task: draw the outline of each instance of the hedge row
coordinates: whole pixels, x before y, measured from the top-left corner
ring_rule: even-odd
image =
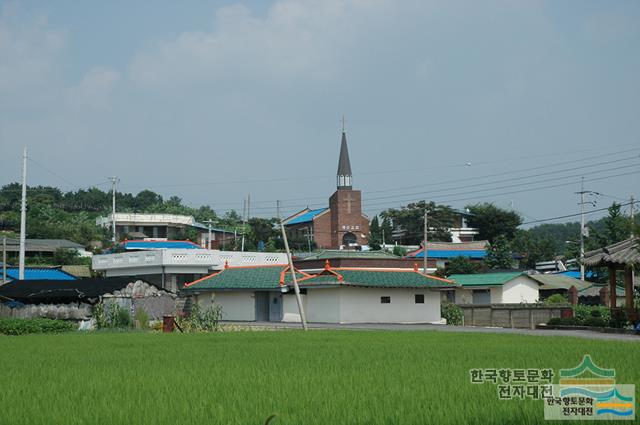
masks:
[[[73,331],[77,329],[77,325],[73,322],[60,320],[54,320],[41,318],[29,319],[20,319],[0,318],[0,334],[11,335],[21,335],[35,333],[56,333]]]

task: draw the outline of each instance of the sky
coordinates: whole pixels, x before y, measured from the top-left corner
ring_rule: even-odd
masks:
[[[166,196],[177,195],[189,206],[209,205],[221,213],[230,209],[242,210],[243,199],[251,193],[251,215],[274,216],[280,199],[284,216],[304,207],[324,207],[334,189],[343,115],[356,187],[363,192],[363,211],[370,216],[423,198],[458,208],[484,201],[521,212],[526,222],[577,213],[581,176],[586,189],[600,193],[589,197],[588,212],[640,195],[640,1],[498,1],[364,0],[188,1],[0,1],[0,185],[20,180],[22,147],[28,146],[28,184],[54,185],[66,190],[93,187],[109,189],[108,176],[118,176],[120,190],[136,193],[147,188]],[[593,212],[587,216],[594,219],[605,213]]]

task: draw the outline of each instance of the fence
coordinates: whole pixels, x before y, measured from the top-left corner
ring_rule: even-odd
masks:
[[[533,329],[537,324],[546,323],[552,318],[559,317],[573,316],[571,305],[556,305],[552,306],[542,305],[514,304],[487,304],[485,305],[459,305],[463,312],[464,316],[464,325],[469,326],[481,326],[515,328],[528,328]]]

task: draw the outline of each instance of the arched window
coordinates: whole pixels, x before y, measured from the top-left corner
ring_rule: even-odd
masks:
[[[348,247],[354,244],[356,244],[357,240],[356,235],[350,232],[344,234],[342,240],[342,244]]]

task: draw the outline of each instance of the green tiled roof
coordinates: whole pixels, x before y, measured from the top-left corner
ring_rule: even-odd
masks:
[[[292,283],[291,274],[286,265],[273,266],[230,267],[189,284],[185,285],[184,290],[228,289],[276,289],[280,287],[284,271],[284,284]],[[301,279],[307,275],[297,272],[297,278]]]
[[[519,276],[523,275],[523,272],[519,271],[515,272],[484,273],[478,274],[455,274],[447,277],[464,287],[471,286],[497,286],[502,285]]]
[[[304,260],[316,260],[348,258],[369,259],[379,259],[383,258],[394,259],[398,259],[402,258],[390,253],[382,251],[363,251],[341,250],[324,250],[302,258]]]
[[[588,288],[592,284],[589,282],[584,282],[578,279],[561,275],[562,274],[534,274],[528,276],[542,284],[541,289],[568,289],[572,286],[575,286],[579,291]]]
[[[420,273],[410,270],[403,271],[383,270],[361,269],[346,269],[336,268],[330,270],[336,274],[325,272],[319,275],[305,279],[301,282],[301,286],[308,286],[332,284],[344,284],[354,286],[396,288],[429,288],[452,287],[456,285],[436,278],[426,276]]]

